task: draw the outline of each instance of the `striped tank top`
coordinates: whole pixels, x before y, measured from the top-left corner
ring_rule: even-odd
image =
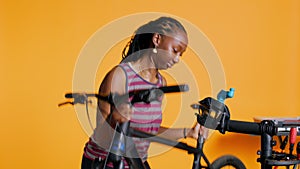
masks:
[[[135,129],[154,134],[158,134],[157,133],[162,121],[162,117],[161,100],[153,101],[148,104],[143,102],[138,102],[133,105],[133,110],[132,115],[130,121],[130,127]],[[128,63],[123,63],[118,66],[124,70],[126,77],[126,92],[130,92],[130,91],[146,89],[155,88],[163,86],[162,77],[158,72],[158,82],[154,84],[149,82],[144,79],[136,72],[132,68]],[[84,154],[86,158],[93,159],[101,157],[103,159],[107,156],[107,152],[97,145],[92,136],[85,146]],[[140,157],[143,161],[146,161],[148,156],[148,149],[150,145],[150,142],[144,139],[133,137],[134,142],[138,153]],[[125,162],[125,168],[128,168],[127,162]]]

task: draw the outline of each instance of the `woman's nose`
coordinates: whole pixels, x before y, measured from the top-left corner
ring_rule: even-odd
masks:
[[[174,63],[178,63],[180,59],[180,56],[179,55],[175,55],[174,60],[173,58]]]

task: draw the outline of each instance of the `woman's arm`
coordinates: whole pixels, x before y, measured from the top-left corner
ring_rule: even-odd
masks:
[[[208,129],[203,126],[199,126],[201,125],[197,123],[191,128],[172,128],[160,127],[158,133],[160,136],[171,139],[176,140],[183,138],[187,138],[187,137],[196,139],[198,138],[198,134],[199,134],[205,137],[206,139],[208,134]]]
[[[111,144],[112,139],[115,131],[114,130],[116,123],[118,122],[120,123],[128,120],[131,113],[131,106],[127,103],[121,104],[117,106],[114,106],[107,102],[99,99],[98,101],[98,105],[96,121],[96,127],[93,134],[94,139],[98,145],[105,149],[109,149]],[[125,73],[121,67],[115,67],[106,75],[101,84],[99,90],[99,94],[103,96],[107,96],[112,93],[121,95],[126,93],[126,77]]]
[[[158,134],[160,134],[160,136],[171,139],[176,140],[183,138],[188,138],[186,137],[197,139],[199,134],[203,136],[205,138],[207,138],[208,134],[208,129],[203,126],[199,126],[201,125],[197,123],[191,128],[169,128],[161,126],[159,129]],[[167,86],[167,82],[165,78],[163,76],[162,78],[163,82],[163,86]]]
[[[122,95],[126,93],[126,77],[125,73],[122,68],[118,67],[115,67],[106,75],[100,86],[99,90],[99,94],[104,96],[108,96],[112,93],[120,95]],[[97,123],[106,121],[109,115],[112,113],[113,121],[116,122],[123,122],[129,120],[131,111],[131,106],[127,103],[122,103],[116,106],[111,105],[107,102],[106,101],[98,100],[98,110],[97,112],[99,117],[102,117],[97,119]]]

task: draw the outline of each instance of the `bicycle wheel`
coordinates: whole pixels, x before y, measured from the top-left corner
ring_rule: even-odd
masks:
[[[246,169],[246,168],[242,161],[236,157],[231,155],[226,155],[222,156],[216,159],[211,165],[211,169]]]

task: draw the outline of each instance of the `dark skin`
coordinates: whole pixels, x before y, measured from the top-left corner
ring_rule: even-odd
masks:
[[[138,60],[134,62],[129,62],[129,65],[144,79],[152,83],[157,83],[159,70],[165,70],[172,67],[175,64],[179,62],[180,58],[185,51],[187,47],[187,35],[179,29],[176,33],[169,35],[154,34],[152,40],[154,47],[156,47],[159,52],[155,53],[151,50],[144,52],[142,56],[140,56]],[[130,115],[132,112],[131,106],[127,103],[120,104],[115,107],[111,107],[111,105],[103,101],[99,101],[99,109],[98,113],[102,113],[97,115],[97,125],[102,125],[107,119],[112,112],[112,121],[109,122],[112,127],[118,122],[121,123],[130,120]],[[103,95],[107,95],[111,93],[115,93],[121,95],[126,93],[125,85],[126,87],[126,77],[124,71],[118,67],[114,67],[106,76],[101,85],[99,90],[99,94]],[[177,139],[183,138],[183,128],[171,129],[160,126],[159,133],[166,137],[176,140]],[[197,138],[199,133],[206,135],[206,130],[198,124],[193,127],[187,130],[186,137]],[[96,130],[99,130],[99,132],[103,132],[102,127],[98,126]],[[167,85],[166,81],[163,77],[163,85]]]

